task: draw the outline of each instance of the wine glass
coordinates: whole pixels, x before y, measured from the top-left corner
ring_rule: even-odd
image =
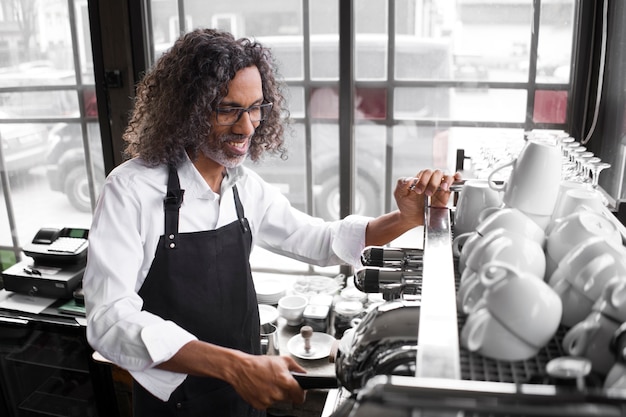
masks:
[[[591,163],[589,167],[591,176],[591,184],[593,189],[597,189],[599,180],[599,175],[602,170],[606,169],[611,167],[611,164],[606,162],[598,161],[599,162]]]
[[[601,158],[594,156],[589,158],[584,162],[583,171],[583,175],[585,179],[583,182],[591,183],[590,173],[591,171],[591,166],[596,163],[601,162]]]
[[[586,163],[590,158],[594,157],[594,153],[589,151],[584,151],[586,152],[577,153],[575,157],[576,169],[579,175],[579,176],[583,177],[584,176],[586,172],[584,168]]]

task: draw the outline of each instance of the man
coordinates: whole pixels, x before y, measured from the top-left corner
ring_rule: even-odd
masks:
[[[417,178],[399,180],[394,193],[399,210],[374,219],[354,216],[335,222],[324,222],[293,209],[283,195],[241,165],[247,156],[256,161],[266,152],[284,154],[281,118],[284,100],[275,76],[270,51],[256,42],[235,39],[229,34],[211,30],[197,30],[182,36],[145,76],[138,87],[134,112],[124,137],[130,159],[111,172],[102,190],[91,228],[88,262],[83,283],[86,298],[88,341],[100,354],[129,371],[134,379],[133,399],[135,416],[225,416],[258,415],[275,401],[303,402],[305,394],[290,373],[306,371],[288,356],[273,357],[260,355],[258,307],[248,259],[253,243],[281,254],[316,265],[358,264],[361,251],[367,245],[382,245],[423,222],[424,196],[432,196],[432,204],[446,205],[450,193],[446,191],[455,178],[438,171],[423,170]]]

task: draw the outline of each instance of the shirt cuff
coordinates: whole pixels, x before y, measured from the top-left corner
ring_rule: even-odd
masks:
[[[142,329],[141,334],[141,338],[154,365],[157,365],[168,360],[173,356],[186,344],[193,340],[197,340],[197,338],[171,321],[167,321],[155,325],[151,325]],[[167,334],[167,338],[162,336]]]
[[[338,224],[333,241],[333,252],[345,262],[355,267],[362,267],[361,258],[362,252],[365,247],[365,233],[367,225],[372,218],[358,215],[350,215],[335,224]]]
[[[183,383],[187,376],[186,374],[176,373],[155,368],[151,368],[143,371],[129,371],[134,380],[153,395],[163,401],[167,401],[172,393],[179,385]]]

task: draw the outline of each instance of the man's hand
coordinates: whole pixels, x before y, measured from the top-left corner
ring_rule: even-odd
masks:
[[[302,404],[305,400],[305,392],[291,374],[292,371],[302,373],[307,373],[293,358],[285,356],[266,356],[246,355],[242,360],[239,369],[231,375],[228,381],[245,401],[260,410],[264,410],[273,404],[279,402],[290,402],[296,404]]]
[[[398,181],[394,194],[399,209],[403,216],[413,223],[420,224],[423,220],[425,203],[426,197],[431,197],[431,206],[436,207],[447,207],[451,192],[449,190],[452,183],[461,179],[461,174],[447,175],[443,172],[439,170],[431,170],[427,169],[420,171],[414,178],[403,178]]]

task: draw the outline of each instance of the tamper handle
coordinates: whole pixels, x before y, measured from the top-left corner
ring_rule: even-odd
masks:
[[[313,334],[313,330],[312,327],[307,325],[308,326],[303,326],[300,330],[300,335],[303,337],[304,341],[304,348],[306,353],[309,353],[311,349],[311,338]]]

